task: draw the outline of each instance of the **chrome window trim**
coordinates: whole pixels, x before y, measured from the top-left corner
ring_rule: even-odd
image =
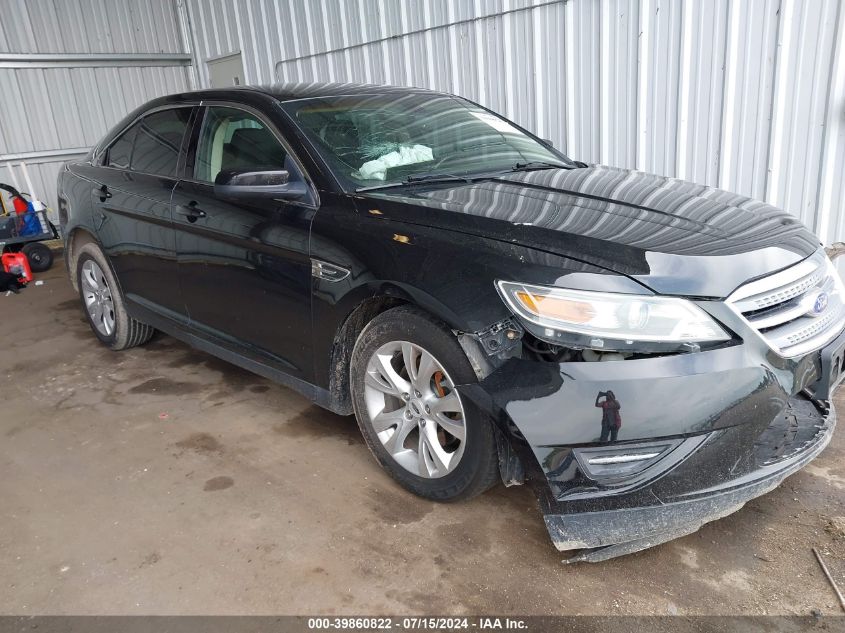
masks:
[[[103,146],[99,143],[93,150],[92,157],[99,167],[121,171],[132,171],[131,169],[117,168],[102,164],[102,155],[110,149],[123,135],[127,131],[145,117],[160,111],[187,107],[192,108],[199,106],[200,102],[183,103],[181,102],[177,104],[163,104],[146,110],[134,118],[131,122],[126,125],[111,139],[107,145]],[[146,172],[135,171],[134,173],[138,173],[145,174]],[[157,175],[155,174],[146,174],[149,175]]]

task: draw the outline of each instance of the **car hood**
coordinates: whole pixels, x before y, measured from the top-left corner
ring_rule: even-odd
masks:
[[[484,181],[368,192],[364,197],[383,200],[379,208],[397,220],[465,232],[537,248],[629,276],[659,294],[723,298],[746,281],[786,268],[811,255],[819,246],[819,240],[792,216],[773,206],[748,197],[684,181],[625,169],[596,166],[580,169],[522,172]]]

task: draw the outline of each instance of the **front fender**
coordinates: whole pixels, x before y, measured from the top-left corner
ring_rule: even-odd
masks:
[[[321,193],[321,207],[315,215],[311,228],[310,253],[312,260],[328,263],[349,273],[339,279],[314,278],[312,307],[315,357],[315,381],[326,388],[331,372],[331,349],[341,326],[355,309],[364,302],[379,297],[392,298],[418,306],[456,331],[480,332],[512,315],[496,291],[495,281],[499,279],[519,280],[529,283],[622,292],[649,292],[632,280],[589,264],[512,243],[425,224],[393,219],[392,206],[400,203],[383,201],[378,210],[348,196]]]

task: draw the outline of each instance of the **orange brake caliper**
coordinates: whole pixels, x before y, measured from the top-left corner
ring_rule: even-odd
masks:
[[[443,377],[443,373],[440,371],[436,371],[433,376],[434,381],[439,397],[445,396],[445,391],[441,384]]]
[[[440,371],[436,371],[433,376],[433,378],[438,395],[441,398],[445,396],[445,391],[441,383],[443,379],[443,373]],[[437,430],[437,435],[442,445],[445,441],[445,436],[443,430],[438,425]]]

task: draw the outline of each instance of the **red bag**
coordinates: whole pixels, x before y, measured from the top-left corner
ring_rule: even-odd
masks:
[[[14,196],[12,200],[13,207],[17,214],[20,215],[29,212],[29,205],[25,199],[19,196]]]

